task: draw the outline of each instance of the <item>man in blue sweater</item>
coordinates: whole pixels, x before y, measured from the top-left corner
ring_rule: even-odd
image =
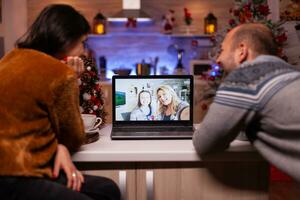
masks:
[[[228,74],[220,86],[204,120],[199,126],[193,137],[193,141],[196,151],[201,155],[226,149],[241,131],[244,130],[248,138],[257,150],[264,158],[277,167],[300,182],[300,76],[300,72],[292,66],[275,56],[277,49],[272,33],[267,27],[261,24],[245,24],[237,27],[230,31],[226,36],[222,44],[221,52],[217,60]]]

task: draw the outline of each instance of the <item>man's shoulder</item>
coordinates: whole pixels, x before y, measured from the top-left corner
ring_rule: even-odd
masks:
[[[256,110],[262,108],[262,106],[272,98],[272,96],[284,87],[295,80],[300,78],[300,74],[298,70],[286,63],[282,62],[259,62],[261,63],[250,64],[243,68],[238,69],[229,74],[219,88],[216,95],[215,101],[224,104],[224,102],[241,106],[242,104],[244,108]]]
[[[225,78],[224,83],[230,84],[231,83],[246,85],[255,83],[258,84],[258,83],[263,81],[263,80],[278,76],[286,73],[295,72],[299,72],[297,69],[287,63],[279,62],[263,62],[259,63],[256,63],[247,65],[246,67],[240,68],[237,69],[232,72]]]

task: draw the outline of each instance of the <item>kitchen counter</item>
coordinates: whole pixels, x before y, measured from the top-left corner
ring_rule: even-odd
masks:
[[[113,140],[110,139],[111,125],[107,125],[102,129],[100,131],[100,139],[93,143],[87,145],[83,145],[79,151],[73,155],[73,160],[77,162],[148,162],[157,161],[161,162],[198,161],[202,161],[195,151],[191,139],[179,140]],[[235,160],[243,161],[257,161],[262,159],[251,145],[249,142],[236,140],[231,143],[230,148],[223,152],[217,153],[206,158],[210,161],[237,161]]]
[[[83,145],[79,151],[74,154],[72,158],[78,168],[85,174],[108,177],[115,181],[118,185],[121,191],[122,199],[126,200],[163,200],[167,199],[178,200],[212,199],[225,200],[229,198],[231,200],[250,200],[254,199],[265,200],[269,199],[268,188],[269,167],[267,163],[256,151],[249,142],[234,140],[226,151],[210,155],[203,159],[200,158],[195,151],[191,139],[179,140],[110,140],[111,125],[106,125],[100,132],[100,139],[94,143]]]

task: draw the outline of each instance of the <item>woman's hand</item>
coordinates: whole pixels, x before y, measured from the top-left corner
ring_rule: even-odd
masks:
[[[80,171],[77,170],[71,159],[71,158],[70,154],[68,150],[64,145],[60,144],[58,144],[57,151],[55,158],[53,173],[53,177],[55,178],[58,177],[60,169],[61,170],[62,169],[65,173],[67,177],[68,181],[67,182],[67,187],[77,191],[80,191],[82,183],[84,182],[84,178]]]
[[[70,56],[66,57],[63,61],[62,59],[62,62],[68,65],[73,68],[75,72],[76,72],[78,76],[84,71],[84,63],[82,59],[80,57],[76,56]]]

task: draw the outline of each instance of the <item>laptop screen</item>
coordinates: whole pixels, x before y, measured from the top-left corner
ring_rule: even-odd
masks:
[[[193,103],[193,81],[192,76],[187,75],[183,76],[175,76],[113,76],[113,123],[145,124],[150,123],[160,123],[168,121],[175,123],[181,122],[191,124],[193,119],[192,107]]]

